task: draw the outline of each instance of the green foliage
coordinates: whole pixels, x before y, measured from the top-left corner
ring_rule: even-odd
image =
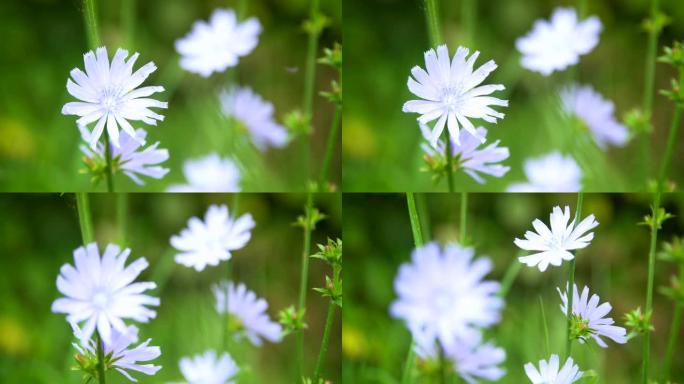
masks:
[[[298,310],[292,305],[280,311],[278,315],[280,324],[283,325],[283,335],[287,335],[309,328],[305,321],[305,308]]]
[[[662,229],[662,223],[665,221],[674,217],[675,216],[665,211],[665,208],[659,207],[655,215],[653,215],[653,207],[651,207],[652,215],[644,215],[643,221],[639,222],[638,225],[648,226],[652,228],[655,225],[658,230]]]
[[[642,313],[641,307],[637,307],[637,308],[629,312],[624,315],[625,320],[625,324],[630,331],[627,337],[629,339],[642,334],[649,332],[653,332],[655,329],[651,322],[652,316],[652,309],[646,313]]]
[[[338,239],[334,241],[329,238],[326,245],[318,244],[317,245],[320,251],[310,257],[323,260],[333,268],[333,277],[325,275],[325,286],[320,288],[314,288],[314,291],[318,292],[324,297],[328,297],[336,305],[342,308],[343,285],[341,276],[342,266],[342,240]]]

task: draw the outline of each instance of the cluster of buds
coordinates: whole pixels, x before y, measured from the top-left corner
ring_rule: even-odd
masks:
[[[679,79],[671,79],[671,89],[667,90],[662,90],[659,92],[674,102],[680,107],[684,107],[684,44],[681,42],[675,42],[672,47],[668,47],[664,48],[665,54],[657,59],[658,61],[672,65],[679,71]]]
[[[290,306],[280,311],[278,316],[279,318],[279,322],[283,327],[283,336],[284,336],[309,328],[305,322],[305,310],[304,308],[297,310],[294,306]]]
[[[323,91],[319,94],[331,102],[335,103],[338,107],[342,107],[342,88],[341,84],[342,68],[342,45],[336,42],[331,50],[330,48],[324,48],[324,56],[318,59],[319,64],[330,66],[337,70],[340,76],[340,81],[334,80],[331,81],[331,91]]]
[[[320,293],[324,297],[329,297],[332,302],[341,308],[342,306],[342,295],[343,289],[341,276],[342,266],[342,240],[338,239],[336,240],[328,239],[326,245],[318,244],[319,252],[318,252],[310,257],[325,261],[332,267],[333,271],[332,277],[326,275],[325,280],[325,286],[320,288],[314,288],[315,291]]]
[[[672,241],[663,245],[663,249],[658,255],[660,260],[676,264],[678,267],[678,276],[676,275],[671,276],[669,286],[664,286],[659,289],[660,293],[664,295],[677,303],[684,305],[684,238],[679,238],[675,237]]]
[[[648,311],[647,313],[643,313],[639,307],[625,314],[625,325],[631,330],[626,338],[630,339],[638,335],[643,334],[654,331],[655,329],[651,322],[652,315],[652,311]]]

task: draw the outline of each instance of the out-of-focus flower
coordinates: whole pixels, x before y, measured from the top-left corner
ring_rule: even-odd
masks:
[[[550,215],[550,229],[540,219],[535,219],[532,224],[537,232],[526,231],[524,239],[515,238],[514,243],[521,249],[538,252],[528,256],[519,257],[519,261],[530,267],[538,267],[541,272],[545,271],[549,265],[560,266],[563,260],[571,260],[575,257],[570,251],[584,248],[589,245],[594,236],[593,232],[586,233],[599,225],[594,216],[590,215],[577,224],[574,219],[568,224],[570,220],[570,211],[567,205],[563,212],[560,207],[556,205]]]
[[[543,359],[539,361],[539,370],[531,363],[527,363],[524,367],[526,373],[532,384],[571,384],[579,380],[582,376],[583,372],[579,371],[579,367],[575,365],[573,359],[569,356],[562,368],[560,368],[559,359],[558,355],[552,354],[548,362]]]
[[[147,290],[157,288],[154,282],[132,282],[149,265],[143,256],[124,268],[127,257],[131,254],[129,249],[120,250],[118,245],[108,244],[101,259],[97,244],[93,242],[74,251],[75,268],[69,264],[64,264],[57,279],[57,289],[67,297],[56,299],[51,306],[54,313],[67,313],[67,321],[76,324],[85,322],[81,333],[83,342],[91,338],[96,328],[105,344],[111,344],[113,328],[122,333],[127,333],[128,329],[122,319],[132,319],[139,322],[147,322],[156,316],[156,312],[145,306],[159,306],[160,299],[142,293]]]
[[[564,156],[558,152],[553,152],[549,154],[541,157],[526,160],[524,167],[524,171],[528,179],[527,183],[517,183],[509,186],[508,192],[576,192],[581,190],[581,186],[582,170],[574,159],[570,156]]]
[[[391,316],[404,320],[414,336],[446,344],[457,338],[471,337],[473,333],[479,332],[478,328],[491,326],[499,321],[503,300],[497,296],[500,286],[498,282],[482,280],[492,267],[490,259],[486,257],[475,258],[475,251],[453,243],[441,249],[437,243],[431,243],[413,250],[411,263],[402,264],[393,284],[398,297],[390,306]]]
[[[233,9],[216,9],[208,22],[200,20],[195,22],[191,32],[175,42],[175,48],[181,56],[180,66],[187,71],[199,74],[204,77],[208,77],[214,72],[224,72],[226,68],[236,66],[240,57],[248,55],[256,46],[262,29],[258,19],[252,17],[242,22],[238,21],[236,14]]]
[[[266,312],[268,304],[263,298],[259,298],[243,284],[236,285],[232,282],[225,281],[220,284],[213,287],[213,290],[216,301],[216,308],[219,313],[226,313],[226,304],[228,308],[227,312],[232,318],[235,334],[239,339],[244,333],[253,345],[258,346],[262,345],[262,338],[272,342],[279,342],[281,339],[282,329],[281,325],[271,320]]]
[[[273,116],[274,112],[274,108],[271,103],[266,101],[249,87],[239,87],[228,90],[221,91],[220,98],[223,112],[228,118],[233,117],[245,126],[249,132],[253,142],[258,149],[262,151],[270,146],[277,147],[282,147],[286,145],[288,137],[287,130],[276,122]]]
[[[565,70],[568,66],[577,64],[581,55],[588,54],[598,43],[602,25],[598,17],[592,16],[580,22],[574,8],[556,8],[550,21],[540,19],[536,21],[532,30],[526,35],[516,40],[516,47],[522,53],[521,65],[525,68],[547,76],[556,71]]]
[[[229,213],[227,205],[211,205],[206,213],[204,222],[197,217],[193,217],[188,220],[188,227],[182,230],[180,234],[171,237],[170,242],[173,247],[182,252],[175,256],[175,261],[185,266],[194,268],[198,271],[202,271],[207,265],[215,266],[224,260],[229,260],[232,256],[231,252],[243,248],[251,238],[251,231],[256,225],[250,213],[242,215],[238,218],[232,218]]]
[[[214,350],[208,350],[203,354],[199,354],[192,357],[185,357],[180,360],[180,370],[188,384],[235,384],[234,378],[237,374],[239,370],[238,366],[228,353],[223,353],[219,358]]]
[[[561,98],[564,110],[569,114],[575,115],[583,121],[590,130],[598,146],[604,149],[609,145],[624,146],[628,139],[629,133],[627,128],[616,120],[614,116],[614,103],[604,98],[590,86],[579,86],[575,85],[561,90]]]
[[[111,155],[114,162],[112,165],[114,171],[120,170],[138,185],[144,185],[143,180],[138,175],[151,177],[155,179],[162,179],[170,170],[166,168],[157,165],[169,159],[168,150],[158,148],[159,142],[155,142],[154,144],[143,149],[141,142],[144,142],[148,132],[142,129],[137,129],[135,138],[130,136],[124,131],[120,138],[120,146],[118,147],[111,145]],[[80,148],[82,152],[87,158],[88,164],[101,164],[105,165],[105,147],[103,143],[99,142],[94,150],[88,146],[81,144]],[[84,127],[80,127],[82,137],[85,142],[90,142],[90,131]]]
[[[71,72],[72,79],[67,79],[67,91],[81,102],[67,102],[62,109],[62,114],[80,116],[76,123],[81,127],[97,121],[94,129],[90,134],[90,146],[94,149],[106,126],[110,140],[115,147],[119,147],[119,126],[132,138],[139,139],[129,121],[142,121],[147,124],[156,125],[157,120],[162,121],[165,117],[156,113],[148,108],[167,108],[168,103],[146,97],[165,90],[160,86],[149,86],[138,88],[151,73],[157,68],[153,62],[148,63],[133,73],[133,66],[139,55],[137,52],[125,61],[129,51],[118,49],[110,65],[106,47],[99,47],[94,54],[91,50],[84,55],[86,73],[75,67]],[[145,144],[143,139],[140,144]]]
[[[585,286],[582,291],[582,295],[579,295],[576,283],[573,288],[573,299],[571,315],[573,318],[573,337],[577,338],[580,343],[584,343],[588,337],[593,338],[600,347],[607,348],[607,344],[602,340],[602,336],[612,339],[615,343],[624,344],[627,342],[626,333],[626,329],[614,325],[614,320],[609,317],[604,317],[611,311],[612,307],[608,301],[599,305],[599,296],[594,294],[589,298],[589,288]],[[567,292],[562,292],[557,288],[562,301],[560,307],[564,314],[567,314]]]
[[[168,192],[240,192],[240,171],[235,162],[229,158],[221,158],[215,152],[204,157],[185,161],[183,168],[183,172],[189,184],[172,185],[168,188]]]
[[[504,86],[500,84],[478,86],[498,67],[492,59],[476,70],[472,68],[479,54],[478,50],[467,59],[469,48],[459,47],[452,60],[450,60],[447,45],[440,45],[437,50],[431,49],[425,52],[425,63],[427,71],[417,66],[412,68],[408,81],[408,89],[421,100],[408,100],[402,107],[403,112],[420,114],[418,121],[421,126],[438,119],[427,139],[435,147],[446,125],[452,138],[460,145],[459,125],[482,142],[484,138],[479,136],[470,119],[482,119],[493,124],[505,116],[489,106],[507,106],[509,101],[487,96],[496,91],[503,90]]]

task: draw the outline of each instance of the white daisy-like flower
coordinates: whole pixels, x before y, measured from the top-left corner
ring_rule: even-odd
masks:
[[[233,282],[225,281],[212,287],[216,302],[216,308],[217,312],[222,314],[226,313],[226,303],[228,307],[227,313],[239,322],[238,327],[241,332],[236,333],[236,337],[241,337],[244,333],[253,345],[258,346],[262,345],[262,338],[274,343],[281,341],[282,329],[280,324],[271,320],[266,312],[268,308],[268,304],[265,299],[259,298],[242,283],[236,286]]]
[[[580,86],[575,85],[566,88],[561,91],[561,99],[564,111],[569,114],[578,116],[586,125],[590,130],[597,144],[600,148],[604,149],[609,145],[624,146],[628,140],[629,134],[628,129],[617,121],[614,116],[615,107],[613,102],[606,99],[589,85]]]
[[[216,266],[222,261],[229,260],[232,256],[231,252],[243,248],[251,238],[251,231],[256,225],[250,213],[243,215],[236,219],[230,216],[227,205],[211,205],[206,213],[204,222],[197,217],[193,217],[188,220],[188,227],[182,230],[180,234],[172,236],[170,240],[171,245],[182,253],[175,255],[175,261],[185,266],[194,268],[198,271],[202,271],[207,265]]]
[[[448,343],[440,344],[446,358],[452,362],[454,371],[469,384],[478,384],[480,380],[493,381],[500,380],[506,373],[505,369],[499,366],[504,363],[506,356],[505,350],[497,346],[490,342],[482,343],[482,337],[480,333],[474,333],[471,337],[454,339]],[[414,339],[416,353],[423,359],[430,360],[439,359],[439,349],[434,339],[417,337],[419,338]]]
[[[234,118],[240,122],[246,127],[250,134],[254,144],[259,150],[264,151],[268,146],[278,147],[282,147],[286,145],[288,140],[288,134],[286,129],[274,120],[274,109],[273,104],[265,100],[248,87],[239,87],[222,91],[219,96],[223,113],[228,117]]]
[[[128,348],[134,343],[138,343],[138,329],[134,326],[129,326],[126,333],[122,333],[113,328],[111,343],[103,343],[104,356],[106,357],[105,365],[107,369],[114,368],[132,382],[138,382],[127,371],[136,371],[150,376],[155,374],[163,367],[150,364],[141,364],[141,362],[147,362],[158,358],[161,354],[160,348],[156,346],[148,346],[152,339],[148,339],[144,342],[133,348]],[[96,359],[97,343],[92,339],[88,339],[86,343],[80,345],[73,343],[74,347],[83,355]],[[81,331],[76,324],[71,324],[74,328],[74,334],[78,339],[82,339]]]
[[[589,54],[598,43],[600,34],[602,30],[602,24],[598,17],[592,16],[580,22],[574,8],[556,8],[550,21],[541,19],[536,21],[532,30],[526,35],[516,40],[516,47],[522,53],[521,65],[526,69],[537,72],[547,76],[556,71],[565,70],[568,66],[577,64],[581,55]]]
[[[175,42],[175,48],[181,56],[180,65],[185,70],[207,77],[214,72],[224,72],[226,68],[236,66],[240,57],[248,55],[256,46],[262,29],[258,19],[252,17],[242,22],[238,21],[236,14],[233,9],[218,9],[213,12],[208,23],[201,20],[195,22],[191,32]]]
[[[159,142],[155,142],[154,144],[143,149],[140,143],[145,141],[147,133],[144,129],[136,129],[136,138],[132,138],[126,131],[120,137],[120,147],[111,146],[111,156],[116,162],[113,166],[114,171],[120,170],[138,185],[144,185],[143,180],[138,175],[150,177],[156,179],[161,179],[169,172],[169,168],[164,168],[158,165],[169,159],[169,155],[168,150],[158,148]],[[82,153],[92,162],[99,162],[101,163],[105,161],[105,147],[103,143],[98,142],[94,150],[88,146],[81,144],[80,147]],[[90,143],[91,134],[89,130],[84,127],[80,127],[82,137],[85,142]]]
[[[555,354],[552,354],[548,362],[543,359],[539,361],[539,370],[531,363],[524,364],[525,371],[532,384],[571,384],[579,380],[582,376],[583,372],[579,371],[579,367],[576,365],[571,357],[568,358],[562,368],[560,368],[560,363],[559,356]]]
[[[458,168],[463,168],[464,172],[480,184],[484,184],[485,180],[480,173],[496,177],[501,177],[509,171],[510,167],[498,164],[509,157],[509,150],[505,147],[499,147],[499,139],[483,148],[479,148],[483,143],[474,136],[462,129],[459,133],[461,146],[456,145],[456,141],[452,139],[452,156],[456,161],[455,166]],[[436,147],[423,143],[421,147],[426,155],[432,158],[443,158],[446,151],[446,144],[445,140],[439,140]],[[487,134],[487,130],[483,127],[477,127],[476,132],[478,137],[486,138]],[[421,127],[425,139],[429,140],[430,131],[427,128]]]
[[[414,336],[446,344],[457,338],[472,337],[473,332],[479,332],[478,328],[491,326],[500,320],[500,312],[503,306],[503,300],[497,296],[500,286],[498,282],[483,280],[484,276],[492,270],[492,261],[486,257],[475,258],[474,248],[465,248],[456,244],[450,244],[441,249],[439,245],[433,242],[413,250],[411,263],[406,263],[401,266],[394,282],[394,287],[398,297],[391,305],[390,312],[393,317],[404,320]]]
[[[125,267],[126,260],[130,254],[130,249],[120,250],[118,245],[108,244],[101,259],[98,245],[94,242],[74,250],[75,269],[71,264],[63,264],[56,282],[58,290],[66,296],[55,300],[52,304],[52,311],[56,313],[66,313],[69,323],[85,323],[82,329],[82,341],[90,339],[96,328],[105,344],[112,344],[112,327],[121,333],[126,333],[128,329],[122,319],[130,319],[145,323],[156,316],[156,312],[145,306],[159,306],[160,299],[142,293],[147,290],[157,288],[154,282],[133,282],[136,278],[149,264],[143,256]]]
[[[605,317],[611,311],[612,307],[608,301],[599,305],[600,296],[593,294],[589,298],[589,288],[585,286],[582,291],[581,295],[578,294],[578,288],[575,283],[573,290],[572,316],[578,321],[582,323],[582,334],[577,335],[579,342],[584,343],[588,337],[593,338],[600,347],[607,348],[607,344],[603,341],[602,336],[611,339],[616,343],[623,344],[627,343],[626,330],[627,329],[613,325],[615,323],[613,319],[609,317]],[[562,292],[557,288],[562,301],[560,307],[564,314],[567,314],[567,292]]]
[[[538,267],[541,272],[545,271],[549,265],[560,266],[563,260],[572,260],[575,256],[569,251],[585,248],[592,241],[594,236],[593,232],[586,233],[599,225],[592,213],[577,224],[574,219],[568,224],[570,220],[570,210],[567,205],[563,211],[559,206],[555,206],[550,215],[550,229],[540,219],[535,219],[532,223],[537,233],[528,230],[525,234],[525,239],[514,239],[515,245],[524,250],[539,252],[523,257],[519,257],[519,261],[530,267]]]
[[[169,186],[168,192],[240,192],[240,171],[235,161],[229,158],[221,158],[217,153],[212,153],[204,157],[185,161],[183,167],[183,172],[189,184],[178,184]]]
[[[544,156],[539,157],[526,160],[524,166],[524,172],[529,181],[525,183],[516,183],[508,187],[508,192],[576,192],[581,190],[582,171],[577,162],[570,156],[565,156],[556,151]]]
[[[188,384],[235,384],[234,378],[238,374],[239,369],[236,363],[229,354],[225,352],[218,357],[214,350],[208,350],[203,354],[199,354],[192,357],[185,357],[180,360],[180,370]]]
[[[420,114],[418,121],[420,125],[425,125],[433,120],[438,119],[429,136],[429,142],[435,147],[446,125],[452,138],[460,145],[459,125],[484,143],[484,138],[479,136],[470,119],[482,119],[493,124],[505,116],[489,106],[508,106],[508,101],[488,96],[493,92],[503,90],[504,86],[500,84],[478,86],[498,67],[492,59],[476,70],[472,68],[479,54],[478,50],[467,59],[469,48],[459,47],[452,60],[450,60],[447,45],[440,45],[437,50],[431,49],[425,52],[425,63],[427,71],[418,66],[412,68],[408,81],[408,89],[422,100],[409,100],[402,107],[403,112]]]
[[[165,117],[154,112],[149,108],[167,108],[168,104],[148,97],[155,93],[165,91],[162,86],[149,86],[138,88],[157,67],[153,62],[149,62],[133,73],[133,66],[139,55],[135,53],[126,61],[129,52],[123,49],[118,49],[110,65],[106,47],[99,47],[94,54],[91,50],[84,55],[85,73],[76,67],[70,72],[72,79],[67,79],[67,91],[81,102],[67,102],[62,109],[62,114],[80,116],[76,123],[81,127],[97,122],[90,136],[90,146],[94,149],[106,126],[109,137],[115,147],[119,147],[119,125],[129,136],[137,139],[135,130],[128,121],[142,121],[147,124],[156,125],[157,120],[162,121]],[[141,146],[145,142],[140,140]]]

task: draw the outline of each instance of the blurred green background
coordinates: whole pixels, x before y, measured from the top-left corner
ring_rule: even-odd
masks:
[[[484,82],[491,84],[503,83],[507,89],[495,96],[509,100],[509,108],[499,108],[507,116],[496,125],[477,120],[489,130],[488,143],[500,138],[501,145],[510,149],[511,157],[503,163],[512,169],[501,179],[488,177],[485,185],[480,185],[461,172],[455,173],[456,190],[481,191],[504,191],[510,184],[525,180],[522,165],[526,159],[546,154],[556,149],[572,154],[585,171],[584,188],[589,191],[645,191],[647,178],[655,179],[673,112],[673,103],[656,93],[654,100],[655,131],[652,135],[647,161],[641,160],[641,136],[624,147],[610,149],[604,154],[587,138],[571,137],[568,122],[559,118],[557,92],[572,76],[572,69],[546,77],[523,69],[519,64],[520,55],[515,48],[515,40],[530,31],[536,18],[548,19],[557,6],[577,6],[578,1],[538,0],[500,0],[496,1],[477,1],[477,17],[471,20],[474,30],[472,49],[482,51],[476,67],[493,58],[499,66]],[[422,0],[344,0],[345,68],[345,97],[343,149],[343,183],[346,191],[446,191],[445,180],[435,187],[430,174],[418,171],[425,165],[420,144],[422,137],[415,120],[418,115],[402,113],[403,102],[414,98],[405,85],[412,66],[424,64],[423,54],[429,47]],[[649,0],[596,0],[587,1],[589,14],[599,16],[604,27],[599,44],[590,54],[581,57],[577,71],[578,81],[591,85],[605,97],[616,102],[616,118],[621,120],[626,112],[641,105],[643,96],[644,61],[648,37],[640,24],[649,14]],[[443,34],[452,56],[458,45],[466,45],[467,30],[461,23],[461,1],[440,1]],[[664,45],[671,46],[674,39],[684,39],[684,9],[680,0],[661,0],[661,10],[672,20],[660,39],[659,56]],[[656,89],[669,88],[669,79],[675,75],[669,65],[657,64]],[[671,179],[680,184],[684,181],[682,167],[672,167]],[[681,164],[684,157],[678,150],[673,164]],[[677,148],[684,144],[684,137],[680,135]]]
[[[81,383],[80,374],[69,369],[75,365],[72,333],[64,315],[50,313],[51,302],[60,296],[55,283],[61,265],[73,262],[72,251],[82,244],[74,196],[70,195],[5,195],[0,196],[0,207],[4,220],[0,221],[0,241],[3,245],[0,268],[4,275],[0,280],[0,380],[4,383]],[[210,204],[226,204],[233,207],[234,197],[229,195],[151,194],[129,195],[129,214],[125,244],[133,250],[128,263],[144,255],[151,264],[137,280],[156,282],[159,287],[150,293],[162,299],[156,318],[147,324],[139,324],[141,340],[152,338],[152,345],[160,346],[163,355],[153,363],[164,366],[154,377],[132,374],[142,383],[179,382],[182,378],[178,366],[180,357],[201,353],[210,348],[220,350],[222,341],[221,318],[215,311],[211,286],[226,275],[226,263],[199,272],[174,263],[169,238],[183,229],[191,216],[202,216]],[[292,224],[303,211],[306,196],[285,194],[263,195],[240,194],[239,213],[252,213],[257,224],[246,247],[233,253],[231,264],[234,280],[244,283],[269,303],[268,314],[275,319],[278,311],[297,302],[302,248],[302,230]],[[259,349],[248,343],[231,343],[231,354],[244,371],[239,383],[294,383],[296,374],[294,360],[295,336],[288,336],[279,344],[266,343]],[[313,291],[309,291],[307,305],[307,322],[309,327],[305,332],[306,372],[311,376],[320,345],[328,302]],[[118,241],[121,227],[116,220],[116,196],[105,194],[91,195],[95,234],[102,250],[106,243]],[[327,237],[341,237],[341,199],[339,195],[315,195],[315,205],[329,217],[319,224],[312,237],[313,243],[324,243]],[[325,377],[340,382],[341,326],[338,310],[324,370]],[[331,272],[323,262],[311,260],[308,286],[312,288],[324,285],[324,275]],[[116,371],[108,374],[108,383],[129,383]]]
[[[64,103],[75,100],[67,93],[66,84],[70,69],[83,67],[83,53],[88,52],[80,0],[13,0],[0,2],[0,31],[6,37],[0,59],[0,189],[4,191],[76,191],[91,190],[89,176],[77,173],[83,166],[78,145],[81,141],[74,116],[63,116],[60,111]],[[174,41],[188,33],[196,20],[207,20],[215,8],[237,8],[240,0],[154,0],[136,1],[136,14],[131,43],[125,44],[127,32],[122,25],[122,0],[97,0],[100,35],[111,57],[119,46],[141,53],[135,68],[153,60],[158,68],[143,85],[161,85],[167,89],[157,99],[169,102],[169,108],[161,113],[167,118],[157,126],[135,125],[147,129],[149,143],[160,141],[160,147],[169,149],[170,159],[162,165],[172,170],[161,181],[145,178],[147,185],[141,188],[121,174],[116,177],[116,191],[163,191],[168,185],[186,182],[181,168],[184,161],[214,152],[237,158],[241,164],[244,191],[304,191],[307,171],[303,139],[297,139],[284,149],[271,149],[263,155],[254,149],[240,132],[232,133],[228,128],[227,120],[221,116],[217,96],[219,89],[225,87],[231,75],[227,72],[214,74],[206,79],[182,70],[178,64],[179,58],[174,48]],[[284,115],[295,109],[301,109],[307,39],[302,24],[309,14],[309,2],[305,0],[248,0],[246,15],[258,17],[263,29],[258,45],[252,53],[240,59],[236,77],[241,85],[249,86],[275,106],[275,118],[282,124]],[[316,93],[330,88],[330,81],[338,76],[330,67],[317,65],[311,161],[311,177],[318,176],[335,107]],[[337,1],[322,1],[321,10],[329,19],[330,25],[323,31],[317,56],[322,56],[322,49],[341,41],[341,3]],[[340,182],[339,157],[335,154],[329,178],[337,186]],[[102,182],[98,189],[105,190]]]
[[[404,195],[346,194],[343,199],[344,213],[343,224],[346,250],[345,273],[354,279],[347,279],[345,290],[346,304],[343,314],[343,381],[351,383],[399,383],[411,337],[403,322],[389,317],[389,305],[395,298],[393,282],[400,264],[409,261],[414,244]],[[650,196],[633,194],[588,194],[584,196],[583,217],[593,212],[599,222],[593,242],[579,253],[575,278],[578,286],[588,285],[591,291],[614,306],[610,315],[623,327],[625,313],[645,304],[649,239],[649,228],[637,225],[650,210]],[[508,372],[501,383],[528,383],[522,365],[550,356],[546,353],[539,298],[543,300],[550,336],[550,352],[562,354],[564,347],[566,319],[559,309],[560,299],[556,289],[567,281],[567,263],[560,268],[551,266],[545,273],[526,267],[522,269],[507,296],[501,323],[486,333],[491,340],[506,350],[507,356],[504,366]],[[514,237],[522,237],[536,217],[546,222],[553,205],[569,205],[574,211],[577,196],[570,194],[470,194],[467,221],[467,237],[479,256],[489,255],[495,268],[487,277],[500,281],[520,250],[513,243]],[[596,369],[601,383],[619,384],[636,383],[641,374],[642,338],[638,337],[622,346],[608,341],[609,347],[603,350],[594,343],[573,345],[573,354],[582,370]],[[458,240],[460,194],[417,195],[417,203],[426,241],[436,240],[441,243]],[[656,291],[654,298],[654,332],[651,337],[653,373],[660,371],[673,312],[673,303]],[[684,194],[666,196],[664,202],[666,210],[677,216],[665,222],[659,236],[658,245],[684,233]],[[671,264],[657,262],[655,287],[667,285],[676,268]],[[673,367],[673,381],[680,382],[684,377],[684,358],[682,354],[682,329]]]

